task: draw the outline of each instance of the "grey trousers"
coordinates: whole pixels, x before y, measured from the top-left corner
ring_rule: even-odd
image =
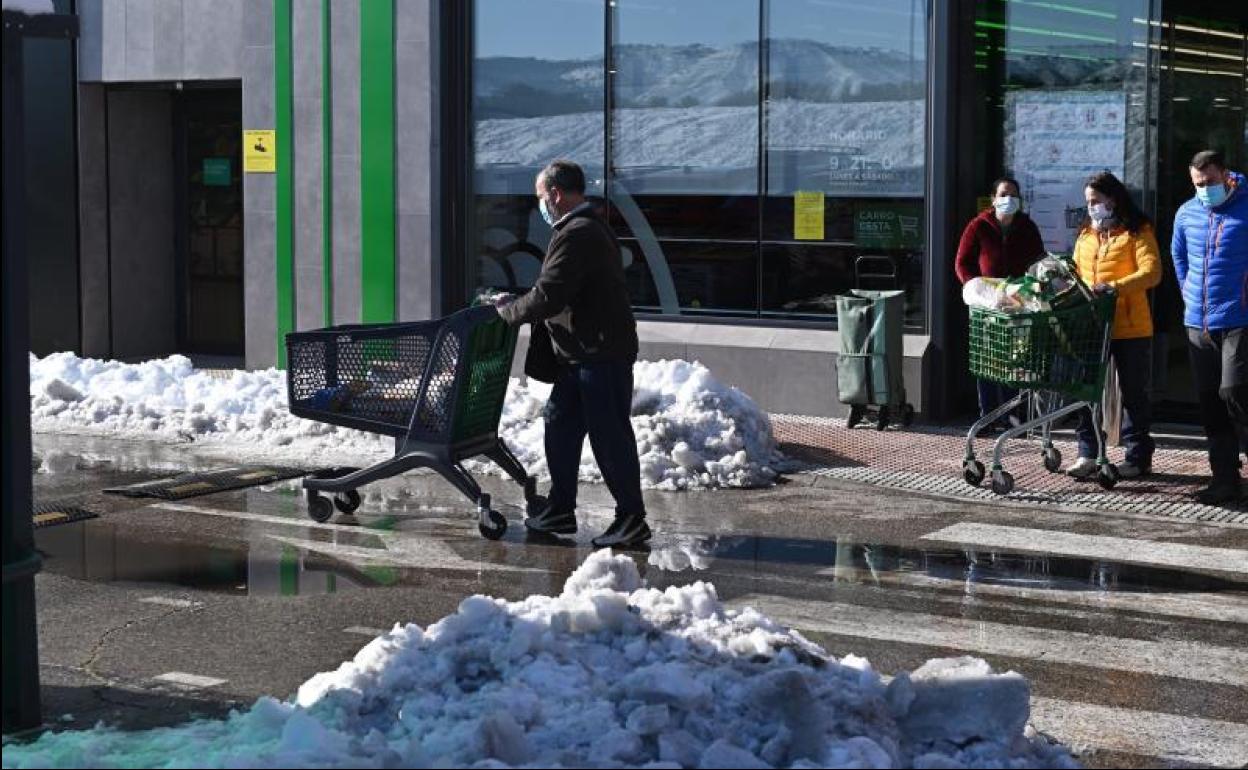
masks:
[[[1201,418],[1208,441],[1210,466],[1215,479],[1236,480],[1240,475],[1240,453],[1248,449],[1248,335],[1245,328],[1205,331],[1187,328],[1189,351],[1197,387]]]

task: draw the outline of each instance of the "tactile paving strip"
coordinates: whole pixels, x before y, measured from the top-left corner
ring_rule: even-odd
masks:
[[[265,484],[306,475],[306,471],[296,468],[277,466],[240,466],[215,471],[186,474],[171,478],[159,479],[123,487],[106,489],[105,492],[132,497],[148,497],[174,501],[209,494]]]
[[[871,426],[846,429],[843,419],[772,414],[773,428],[782,450],[790,457],[810,464],[810,473],[899,489],[942,494],[978,500],[998,499],[985,481],[981,487],[972,487],[961,477],[966,433],[953,428],[914,425],[907,429],[877,431]],[[1038,440],[1017,439],[1008,444],[1002,464],[1015,477],[1015,490],[1004,499],[1040,505],[1078,506],[1101,510],[1165,515],[1183,519],[1248,524],[1248,500],[1221,506],[1207,506],[1192,501],[1192,494],[1209,482],[1207,458],[1205,451],[1159,446],[1153,460],[1153,473],[1142,479],[1121,479],[1113,490],[1103,490],[1094,482],[1083,482],[1044,470]],[[990,467],[993,439],[976,439],[977,458]],[[1055,440],[1066,467],[1078,453],[1074,441]],[[1110,448],[1110,461],[1122,461],[1122,449]]]

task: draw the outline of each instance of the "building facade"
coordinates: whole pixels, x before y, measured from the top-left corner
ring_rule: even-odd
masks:
[[[621,238],[645,358],[696,358],[776,412],[837,415],[835,296],[854,288],[898,288],[906,293],[905,375],[909,400],[928,416],[947,417],[969,405],[965,316],[951,263],[962,226],[984,206],[990,182],[1005,172],[1017,177],[1050,251],[1069,251],[1087,174],[1106,168],[1119,174],[1157,222],[1164,247],[1174,211],[1190,193],[1185,162],[1195,150],[1217,146],[1237,169],[1248,163],[1248,10],[1201,0],[872,0],[684,0],[679,3],[581,0],[76,0],[83,37],[58,49],[65,98],[46,103],[47,140],[77,136],[63,170],[31,181],[74,196],[72,229],[48,215],[45,273],[32,279],[38,297],[55,287],[56,301],[34,310],[36,352],[71,348],[92,356],[135,357],[175,353],[229,357],[252,368],[284,364],[283,333],[333,324],[422,319],[461,308],[484,287],[523,290],[534,281],[550,232],[537,212],[532,178],[549,159],[566,156],[585,166],[592,194]],[[1155,293],[1155,397],[1181,416],[1192,399],[1180,334],[1177,290],[1172,273]]]

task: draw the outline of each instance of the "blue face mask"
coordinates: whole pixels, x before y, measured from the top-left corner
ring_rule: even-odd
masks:
[[[539,198],[539,210],[542,217],[548,226],[553,226],[557,220],[557,218],[554,213],[548,205],[545,198]]]
[[[1196,196],[1201,203],[1206,207],[1211,208],[1221,205],[1227,199],[1228,195],[1225,184],[1220,184],[1201,187],[1196,187]]]

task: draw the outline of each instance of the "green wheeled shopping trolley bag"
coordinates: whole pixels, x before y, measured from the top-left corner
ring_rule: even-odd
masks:
[[[906,402],[902,368],[903,355],[904,291],[875,291],[855,289],[850,296],[837,296],[837,304],[840,347],[837,363],[838,399],[851,407],[846,426],[853,428],[874,410],[876,429],[883,430],[891,421],[909,425],[913,418],[914,408]]]

